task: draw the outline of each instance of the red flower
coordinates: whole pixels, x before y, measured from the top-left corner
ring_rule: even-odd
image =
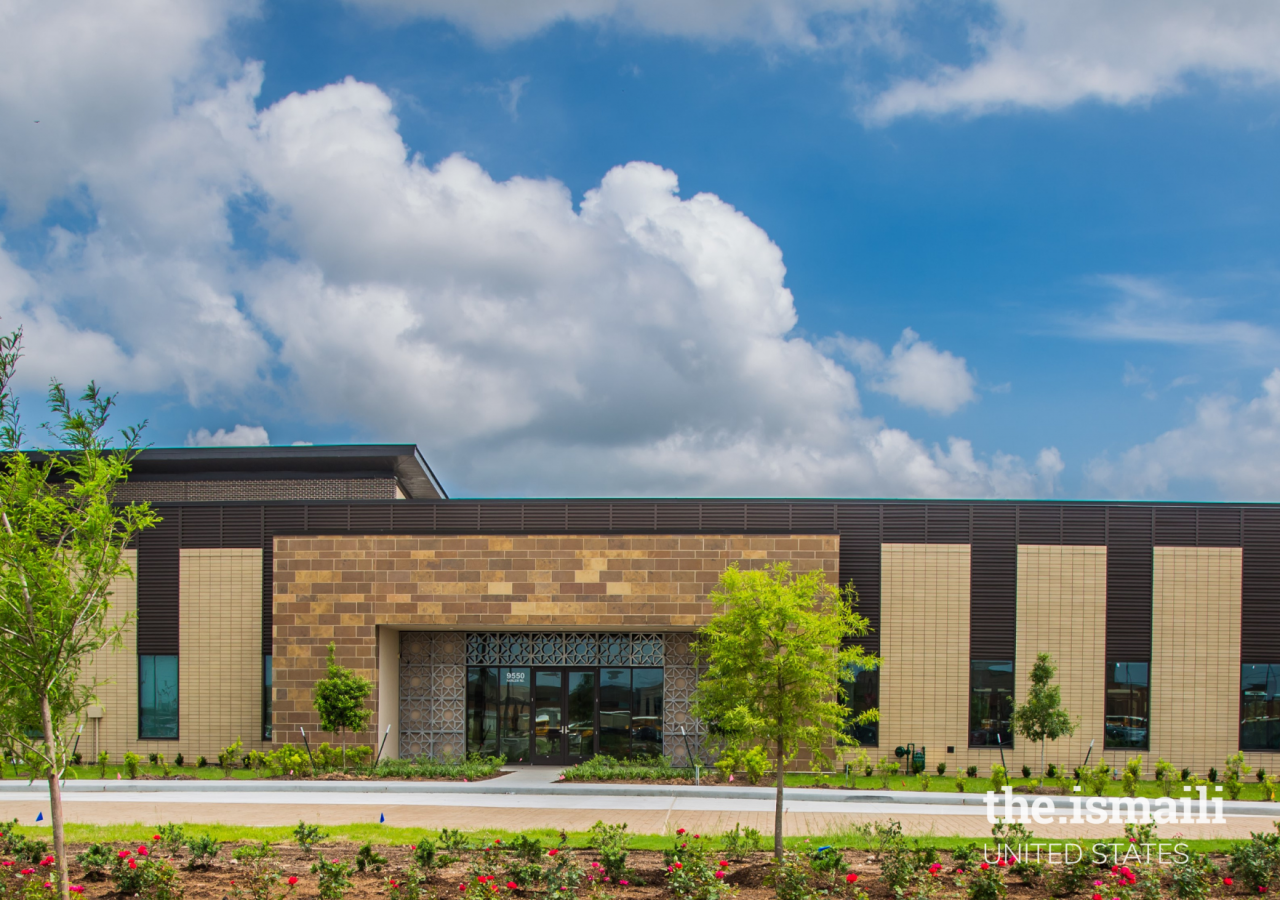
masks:
[[[676,830],[677,835],[682,835],[686,833],[686,829],[680,828]]]
[[[40,862],[40,865],[46,867],[51,866],[55,861],[54,856],[48,856]]]
[[[1228,886],[1233,885],[1233,880],[1230,876],[1223,879],[1223,883]]]
[[[162,839],[160,834],[154,834],[152,840],[155,841],[159,841]]]
[[[846,875],[846,883],[852,884],[856,882],[859,876],[855,873],[850,873]]]
[[[624,879],[620,879],[618,883],[619,884],[623,886],[629,886],[629,881]]]
[[[1117,874],[1119,871],[1119,866],[1117,865],[1113,865],[1110,870],[1112,874]]]
[[[717,879],[722,879],[726,876],[723,870],[717,870],[714,874]]]
[[[118,858],[123,859],[127,858],[130,854],[129,851],[123,850],[118,852]]]
[[[145,856],[149,855],[149,851],[147,849],[145,845],[138,847],[137,853],[141,856]]]
[[[287,883],[291,886],[296,885],[299,880],[297,876],[291,876],[287,879]]]
[[[695,833],[693,836],[694,839],[699,839],[700,837],[699,835]]]
[[[501,839],[495,839],[494,842],[494,844],[500,844],[502,843]]]
[[[35,870],[34,868],[24,868],[19,874],[25,875],[29,875],[34,874]]]
[[[1098,893],[1096,893],[1092,895],[1092,900],[1102,900],[1102,895]]]
[[[507,884],[508,889],[513,890],[518,889],[518,884],[513,881],[509,881]]]
[[[981,863],[980,868],[982,870],[988,870],[990,867],[988,863],[984,861],[984,862]]]
[[[136,860],[132,859],[128,859],[128,865],[130,869],[136,869],[137,865]]]
[[[84,891],[84,887],[81,885],[71,885],[68,889],[69,891],[82,894]]]
[[[416,851],[416,845],[410,845],[410,850],[412,851]]]
[[[46,890],[52,887],[52,883],[47,881],[46,881],[43,886]]]
[[[466,888],[465,884],[459,884],[459,889],[460,891],[464,891],[467,889]]]
[[[14,861],[1,861],[0,866],[10,867],[14,865]]]
[[[1258,889],[1259,893],[1265,894],[1267,890],[1265,886],[1259,886]]]
[[[557,855],[559,849],[553,848],[548,851],[548,855],[553,856]]]
[[[1121,874],[1128,878],[1132,874],[1130,869],[1126,866],[1120,868]]]
[[[674,862],[674,868],[678,869],[682,869],[682,863],[678,862]]]
[[[1004,858],[1002,857],[997,859],[997,867],[1005,867],[1007,864]]]
[[[722,860],[719,861],[719,866],[722,868],[727,868],[729,864],[728,861]]]

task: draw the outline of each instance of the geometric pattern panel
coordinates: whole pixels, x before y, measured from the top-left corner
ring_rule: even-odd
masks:
[[[464,756],[465,675],[463,637],[457,633],[437,632],[401,632],[399,687],[400,701],[400,754],[402,758],[425,756],[433,758]]]
[[[471,632],[466,635],[466,664],[492,666],[563,665],[578,666],[664,666],[666,643],[662,635],[619,633],[529,633]]]
[[[698,673],[691,645],[693,638],[692,634],[671,634],[663,636],[665,665],[664,670],[663,725],[664,750],[676,766],[690,765],[689,754],[706,763],[710,756],[706,744],[708,735],[706,724],[694,717],[691,708]]]

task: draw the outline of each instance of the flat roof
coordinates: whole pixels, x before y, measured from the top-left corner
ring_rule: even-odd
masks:
[[[338,445],[150,448],[140,451],[133,461],[130,479],[140,481],[178,480],[187,481],[244,478],[324,478],[395,477],[409,497],[415,499],[449,499],[415,444],[346,444]]]

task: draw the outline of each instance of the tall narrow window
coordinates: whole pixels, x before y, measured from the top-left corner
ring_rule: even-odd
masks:
[[[879,707],[879,669],[864,669],[858,671],[853,680],[846,680],[842,682],[846,695],[846,703],[851,712],[856,715]],[[863,746],[878,746],[878,721],[861,725],[853,726],[849,729],[850,736]]]
[[[1012,744],[1011,720],[1013,709],[1014,672],[1012,660],[971,660],[969,731],[969,746],[1008,746]]]
[[[1241,717],[1239,750],[1280,751],[1280,664],[1246,664],[1241,666]]]
[[[178,713],[178,657],[174,655],[139,655],[139,739],[177,739],[179,722]]]
[[[262,735],[264,740],[270,740],[272,736],[272,687],[273,683],[272,656],[268,654],[263,656],[263,682],[262,705]]]
[[[1110,748],[1131,748],[1144,749],[1148,747],[1149,722],[1149,664],[1144,662],[1107,662],[1104,746]]]
[[[499,672],[497,667],[468,667],[467,672],[467,693],[466,716],[467,752],[494,755],[498,754],[499,696]]]
[[[663,670],[659,668],[632,668],[631,750],[634,756],[660,757],[663,750]]]

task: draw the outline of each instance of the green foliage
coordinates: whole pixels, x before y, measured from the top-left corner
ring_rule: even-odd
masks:
[[[429,758],[384,760],[380,761],[374,773],[379,777],[402,779],[415,778],[461,780],[476,780],[492,777],[506,762],[505,756],[486,756],[478,754],[471,754],[464,758],[439,760]],[[357,751],[365,748],[352,748],[349,754],[354,757]]]
[[[182,753],[177,753],[174,760],[174,765],[179,768],[182,768],[184,765],[184,758]]]
[[[382,868],[388,863],[388,859],[374,850],[371,842],[366,842],[357,852],[355,859],[355,867],[357,871],[362,873],[368,870],[381,873]]]
[[[882,789],[888,789],[890,784],[890,779],[900,771],[900,765],[896,760],[891,760],[887,757],[881,757],[876,766],[875,770],[877,775],[880,779]]]
[[[1155,775],[1156,781],[1160,784],[1164,797],[1172,796],[1175,779],[1175,766],[1161,758],[1157,760],[1155,768]]]
[[[738,772],[745,772],[750,784],[757,785],[765,775],[773,770],[765,747],[757,745],[750,747],[728,747],[721,754],[715,765],[724,780]]]
[[[678,769],[671,766],[669,760],[664,757],[648,757],[622,761],[603,754],[584,761],[562,772],[565,781],[623,780],[628,781],[660,781],[693,775],[692,769]]]
[[[936,770],[939,777],[944,776],[947,769],[947,763],[945,761],[937,763]]]
[[[967,782],[965,776],[956,776],[954,783],[957,792],[965,792],[967,786]]]
[[[1098,869],[1091,860],[1090,854],[1082,849],[1079,858],[1049,867],[1046,883],[1047,890],[1054,896],[1065,896],[1085,892],[1097,878]]]
[[[566,841],[563,837],[560,845],[547,851],[549,858],[554,860],[544,875],[545,886],[547,893],[552,896],[562,892],[571,897],[581,883],[583,877],[583,873],[572,850],[568,846]]]
[[[1006,894],[1006,887],[1004,881],[1004,868],[991,865],[984,861],[966,871],[966,894],[969,900],[1001,900]]]
[[[0,854],[11,856],[17,861],[28,861],[32,865],[37,865],[46,857],[48,850],[47,842],[27,837],[17,830],[19,820],[15,819],[0,825]]]
[[[1046,768],[1044,774],[1048,778],[1056,778],[1059,774],[1059,770],[1055,763],[1049,763]]]
[[[329,860],[321,858],[311,865],[310,872],[317,875],[318,885],[318,895],[321,900],[340,900],[351,885],[350,876],[352,871],[350,866],[336,858]]]
[[[1128,797],[1136,797],[1138,787],[1142,773],[1142,755],[1127,759],[1122,776],[1122,789]]]
[[[471,849],[470,841],[465,834],[458,829],[452,829],[442,828],[440,832],[440,843],[443,848],[452,853],[461,853]]]
[[[109,763],[109,755],[106,750],[99,752],[97,759],[97,764],[99,768],[99,776],[102,780],[106,778],[106,768]]]
[[[683,829],[678,829],[671,849],[664,851],[664,863],[667,867],[666,876],[668,889],[677,900],[719,900],[731,892],[721,878],[716,877],[716,869],[708,861],[706,839],[685,834]]]
[[[930,790],[931,777],[923,772],[919,774],[920,790],[926,792]]]
[[[229,746],[222,749],[218,755],[218,762],[219,766],[223,771],[225,777],[229,777],[231,769],[235,766],[243,747],[242,739],[238,737],[236,741]]]
[[[1218,779],[1218,770],[1214,767],[1210,767],[1208,774],[1208,781],[1211,783],[1216,783]]]
[[[1242,775],[1247,774],[1252,771],[1252,767],[1244,764],[1244,753],[1239,751],[1228,757],[1225,764],[1226,775],[1225,787],[1230,800],[1238,800],[1242,789]]]
[[[814,895],[810,868],[803,859],[793,852],[786,852],[780,860],[776,860],[765,877],[765,883],[774,889],[777,900],[810,900]]]
[[[937,851],[922,844],[918,839],[909,841],[903,834],[900,823],[891,821],[877,830],[877,854],[880,861],[882,881],[900,899],[912,889],[928,883],[931,888],[933,880],[925,877],[928,867],[937,861]]]
[[[868,634],[868,622],[854,611],[858,599],[851,588],[843,592],[828,583],[822,570],[796,574],[782,563],[760,570],[743,572],[735,564],[722,574],[717,589],[708,596],[717,613],[699,632],[695,647],[699,661],[708,665],[695,690],[693,715],[716,724],[728,750],[763,746],[770,752],[780,773],[803,747],[810,752],[815,767],[831,764],[831,748],[849,744],[851,726],[879,720],[875,709],[852,717],[843,685],[847,673],[876,667],[880,661],[850,639]],[[781,822],[783,778],[777,778],[775,854],[780,859],[783,845]]]
[[[326,839],[329,835],[316,825],[309,825],[301,820],[293,832],[295,842],[302,852],[308,854],[312,853],[315,845]]]
[[[420,900],[422,893],[422,886],[423,880],[420,874],[414,869],[410,869],[398,876],[391,876],[385,881],[389,900]]]
[[[247,754],[248,768],[258,773],[267,766],[268,758],[268,754],[255,750]]]
[[[615,882],[628,876],[627,864],[629,837],[626,824],[606,824],[599,819],[588,832],[588,840],[591,847],[596,850],[605,874]]]
[[[1009,783],[1006,767],[1002,765],[996,764],[992,766],[991,782],[992,784],[992,790],[998,793]]]
[[[992,834],[1001,853],[1007,848],[1009,852],[1010,871],[1026,883],[1037,881],[1044,877],[1045,863],[1036,861],[1029,853],[1024,857],[1018,855],[1023,848],[1034,843],[1034,836],[1023,823],[999,821],[992,827]]]
[[[849,870],[842,853],[836,847],[829,846],[818,849],[809,855],[809,865],[815,875],[819,875],[829,881],[832,888],[836,887],[839,881]]]
[[[1026,740],[1041,744],[1042,774],[1044,769],[1043,759],[1046,741],[1055,741],[1061,737],[1073,735],[1076,727],[1068,712],[1061,708],[1060,686],[1052,684],[1057,669],[1050,654],[1042,652],[1038,654],[1029,676],[1030,683],[1026,702],[1013,710],[1012,722],[1015,732]]]
[[[1251,893],[1259,893],[1259,888],[1270,888],[1280,874],[1280,834],[1251,833],[1249,841],[1239,841],[1231,851],[1229,857],[1229,868],[1234,878],[1241,880]]]
[[[304,748],[285,743],[267,756],[267,767],[280,776],[305,776],[311,774],[311,766],[310,757]]]
[[[437,855],[435,843],[429,838],[423,837],[417,844],[411,845],[411,857],[415,866],[425,873],[442,866],[441,855]]]
[[[527,862],[539,862],[544,852],[542,841],[522,833],[508,842],[507,848],[514,856]]]
[[[345,772],[345,739],[347,731],[358,732],[365,729],[374,713],[364,704],[372,693],[373,685],[369,680],[336,663],[335,656],[336,646],[331,642],[328,647],[326,678],[317,681],[314,687],[313,704],[320,717],[321,728],[326,731],[342,734],[343,743],[343,767]]]
[[[160,836],[160,845],[170,857],[179,854],[186,842],[186,838],[182,824],[164,824],[157,826],[155,833]]]
[[[189,856],[186,867],[191,870],[206,869],[216,860],[222,844],[206,833],[199,836],[189,839],[186,844]]]
[[[125,560],[126,547],[137,533],[159,521],[146,503],[116,504],[116,488],[126,479],[140,443],[141,429],[125,429],[118,449],[104,435],[115,400],[91,382],[75,402],[55,380],[46,393],[52,422],[41,426],[54,449],[41,453],[21,453],[25,438],[12,383],[21,352],[22,334],[20,330],[0,338],[0,541],[0,631],[5,645],[0,656],[0,744],[31,763],[33,774],[48,780],[59,895],[66,900],[69,888],[62,803],[54,787],[66,773],[73,741],[100,684],[84,666],[103,648],[120,646],[131,616],[110,616],[114,579],[132,574]]]
[[[1096,796],[1103,796],[1110,781],[1111,766],[1104,762],[1099,762],[1095,768],[1081,770],[1081,780],[1086,789],[1090,790]]]
[[[107,872],[113,868],[116,856],[110,847],[95,843],[84,851],[76,855],[76,860],[84,871],[86,879],[92,881],[100,881],[106,878]]]
[[[720,840],[720,850],[730,859],[736,861],[743,860],[752,853],[759,851],[763,845],[763,837],[758,830],[750,827],[743,829],[739,823],[735,823],[734,829],[723,834]]]
[[[208,762],[206,756],[200,755],[197,760],[197,768],[204,768],[208,766]]]
[[[130,779],[137,779],[139,775],[140,758],[138,754],[130,752],[125,752],[123,759],[126,773]]]
[[[1175,858],[1171,870],[1171,884],[1174,896],[1179,900],[1203,900],[1207,897],[1212,886],[1216,883],[1218,874],[1216,866],[1205,856],[1189,849],[1183,857]]]
[[[116,893],[141,897],[145,900],[181,900],[183,891],[175,869],[167,860],[148,855],[125,853],[113,859],[112,878]]]
[[[978,767],[975,765],[971,765],[966,768],[966,775],[971,778],[976,778],[978,775]]]

